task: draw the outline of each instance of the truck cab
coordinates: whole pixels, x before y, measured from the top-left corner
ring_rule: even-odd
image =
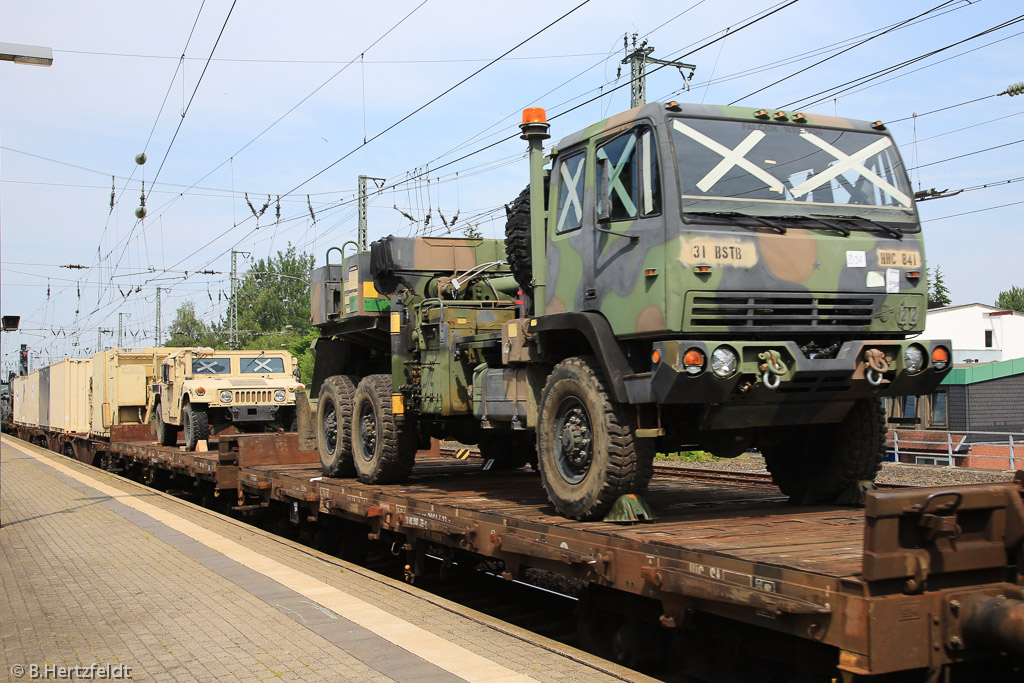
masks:
[[[304,386],[297,381],[297,360],[291,353],[281,350],[216,350],[209,348],[190,348],[179,351],[160,361],[151,393],[149,417],[161,445],[176,445],[178,428],[184,431],[187,450],[195,450],[199,442],[233,425],[236,431],[264,431],[267,427],[295,431],[295,392]]]

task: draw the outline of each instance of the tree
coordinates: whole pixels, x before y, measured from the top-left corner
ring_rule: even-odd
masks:
[[[928,307],[932,308],[946,306],[951,304],[948,288],[945,285],[940,265],[934,268],[928,271],[928,278],[929,282],[928,293]]]
[[[1022,312],[1024,312],[1024,288],[1013,286],[1009,290],[1001,291],[998,296],[995,302],[996,307]]]
[[[279,347],[283,340],[280,336],[272,341],[260,340],[269,335],[285,334],[299,336],[306,334],[310,329],[309,274],[314,264],[314,255],[304,252],[298,252],[290,243],[285,251],[278,251],[276,257],[257,260],[245,275],[238,290],[238,324],[240,345],[246,348],[258,348]],[[221,324],[226,330],[227,324],[226,317]]]
[[[216,345],[216,336],[208,325],[197,316],[195,309],[194,301],[188,300],[178,307],[175,317],[168,330],[169,338],[165,345],[169,347],[184,347],[207,346],[212,347]]]

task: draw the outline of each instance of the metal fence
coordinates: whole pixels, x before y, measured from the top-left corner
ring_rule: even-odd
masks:
[[[1024,432],[956,431],[910,431],[892,430],[887,441],[887,460],[954,467],[961,466],[974,466],[989,469],[1005,469],[1016,470],[1019,466],[1024,467]],[[1017,456],[1021,456],[1021,461],[1016,460]],[[925,434],[929,438],[920,438]]]

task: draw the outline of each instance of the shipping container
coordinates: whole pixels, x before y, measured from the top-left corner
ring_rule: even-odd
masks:
[[[91,378],[91,359],[66,359],[49,367],[49,426],[53,431],[71,433],[88,433],[90,417],[89,410],[89,389]]]
[[[16,424],[23,425],[30,425],[34,424],[29,420],[32,413],[30,406],[34,405],[34,397],[30,400],[30,376],[19,376],[12,379],[11,383],[11,387],[13,399],[13,420]]]
[[[109,437],[111,425],[141,425],[145,423],[149,387],[153,378],[154,368],[160,360],[178,349],[174,348],[159,347],[155,348],[116,348],[93,355],[91,365],[92,385],[90,434]]]

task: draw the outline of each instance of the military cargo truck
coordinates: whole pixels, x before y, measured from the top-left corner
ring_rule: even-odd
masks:
[[[187,450],[194,451],[199,442],[232,424],[238,431],[262,431],[269,427],[295,431],[295,391],[304,386],[296,380],[297,361],[291,353],[281,350],[258,350],[228,351],[202,347],[178,350],[160,361],[155,380],[151,388],[148,418],[161,445],[176,445],[179,427],[184,433]]]
[[[478,444],[483,457],[505,467],[535,462],[551,503],[563,515],[582,520],[601,518],[623,495],[644,493],[656,451],[698,447],[729,458],[757,446],[780,489],[798,503],[832,502],[856,494],[880,469],[886,426],[881,397],[930,393],[950,369],[950,343],[911,339],[923,330],[927,296],[923,243],[912,192],[903,163],[885,125],[822,115],[675,103],[651,103],[617,115],[563,139],[544,161],[543,141],[549,137],[543,110],[526,109],[520,130],[530,149],[530,184],[508,208],[505,240],[388,237],[336,261],[312,271],[312,320],[319,329],[308,411],[300,409],[300,437],[315,438],[325,474],[378,482],[398,482],[410,471],[416,447],[430,436]]]

